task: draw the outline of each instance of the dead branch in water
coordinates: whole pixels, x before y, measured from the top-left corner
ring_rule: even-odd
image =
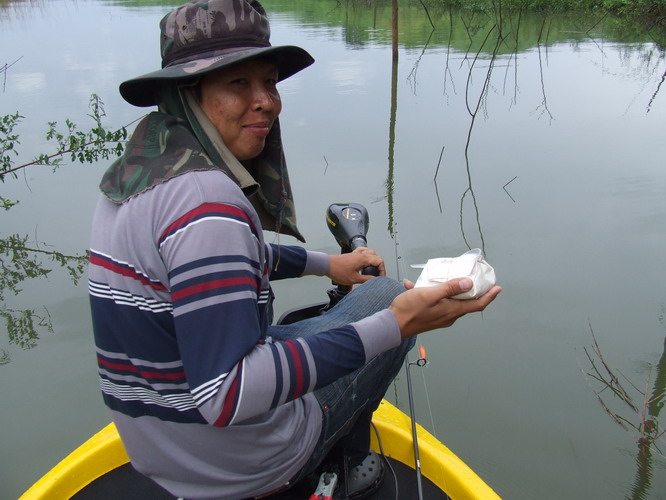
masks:
[[[590,371],[585,372],[586,376],[599,382],[602,386],[600,390],[592,389],[605,412],[619,425],[627,431],[634,430],[638,432],[637,441],[642,452],[646,446],[654,449],[661,455],[664,456],[658,445],[666,430],[660,430],[658,417],[666,396],[665,377],[663,371],[666,367],[666,349],[656,369],[657,373],[653,380],[653,366],[650,365],[646,379],[644,388],[639,388],[620,371],[612,368],[603,355],[590,322],[589,327],[593,341],[592,346],[593,355],[587,348],[583,348],[591,367]],[[637,424],[635,418],[630,419],[611,409],[601,395],[608,390],[639,418]],[[640,395],[640,403],[636,403],[627,388],[623,385],[623,381],[631,386],[630,390],[634,391]],[[653,389],[651,394],[649,388],[653,383]]]

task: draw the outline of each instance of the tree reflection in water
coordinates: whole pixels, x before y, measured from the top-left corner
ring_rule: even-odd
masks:
[[[636,457],[637,469],[632,487],[626,498],[633,500],[643,500],[647,498],[651,488],[653,457],[655,452],[663,458],[666,445],[665,435],[666,431],[659,427],[659,415],[666,402],[666,336],[664,340],[664,349],[660,359],[655,366],[649,364],[647,368],[648,373],[643,388],[635,384],[607,362],[603,355],[591,325],[590,330],[593,339],[592,353],[585,347],[585,352],[590,364],[590,371],[586,372],[586,376],[594,380],[600,388],[593,390],[604,411],[621,427],[635,437],[638,448]],[[659,322],[666,327],[663,310]],[[620,409],[611,409],[619,403]],[[612,403],[607,396],[612,396]],[[627,383],[631,388],[626,388]],[[630,416],[626,417],[627,412]]]
[[[24,349],[29,349],[36,346],[41,333],[48,332],[53,334],[53,327],[48,309],[43,306],[43,312],[38,312],[34,308],[16,309],[5,307],[5,296],[7,292],[17,295],[22,291],[20,287],[23,282],[30,279],[44,278],[53,270],[46,261],[66,269],[73,283],[77,284],[84,272],[87,259],[86,255],[67,255],[54,250],[44,250],[37,245],[33,246],[28,243],[28,237],[15,234],[0,239],[0,316],[5,323],[9,344]],[[0,365],[10,362],[11,358],[9,350],[0,348]]]

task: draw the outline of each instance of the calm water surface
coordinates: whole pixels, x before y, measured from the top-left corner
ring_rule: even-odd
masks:
[[[607,365],[618,375],[640,412],[646,386],[651,393],[664,351],[666,331],[666,230],[666,95],[661,87],[666,69],[665,53],[647,36],[622,37],[594,19],[504,18],[499,46],[492,19],[430,10],[434,33],[422,7],[401,7],[398,64],[392,65],[389,9],[338,5],[334,2],[268,2],[275,44],[300,44],[318,60],[312,68],[281,84],[284,107],[282,122],[301,228],[311,249],[338,252],[324,224],[325,209],[332,202],[353,201],[364,203],[371,213],[370,244],[385,256],[391,276],[415,279],[419,272],[411,267],[432,257],[457,255],[472,247],[483,247],[505,290],[488,312],[460,320],[453,328],[421,336],[431,363],[414,375],[417,418],[471,466],[505,499],[666,498],[666,461],[654,447],[648,469],[637,461],[640,416],[606,390],[600,396],[611,412],[626,420],[627,431],[609,417],[594,393],[604,387],[590,376],[593,331]],[[11,65],[0,74],[0,115],[19,111],[25,118],[19,128],[21,161],[54,149],[43,140],[47,121],[71,119],[83,127],[89,126],[87,103],[92,92],[104,100],[109,128],[124,126],[143,114],[116,95],[118,82],[159,67],[157,23],[170,6],[129,3],[52,1],[11,3],[0,6],[0,65]],[[0,498],[14,498],[108,420],[98,391],[85,283],[73,284],[68,273],[44,257],[44,265],[54,270],[44,279],[22,281],[18,295],[4,290],[3,311],[34,308],[53,328],[37,327],[40,338],[32,349],[22,349],[1,332],[0,346],[9,362],[0,366],[1,428]],[[1,196],[21,202],[0,216],[0,238],[23,234],[31,248],[77,255],[86,249],[97,185],[106,164],[68,165],[55,172],[35,166],[2,183]],[[279,311],[325,296],[326,280],[309,278],[277,286]],[[408,397],[402,376],[390,397],[404,406]]]

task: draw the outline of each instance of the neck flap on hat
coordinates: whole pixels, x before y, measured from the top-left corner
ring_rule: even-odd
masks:
[[[304,238],[297,229],[295,210],[281,138],[279,119],[275,122],[267,137],[264,149],[258,157],[241,163],[230,152],[194,97],[190,86],[171,87],[160,94],[159,112],[149,113],[137,126],[122,156],[111,165],[104,175],[100,187],[104,195],[115,203],[121,203],[172,178],[191,171],[220,170],[230,177],[240,187],[256,209],[264,229],[290,235],[304,242]]]

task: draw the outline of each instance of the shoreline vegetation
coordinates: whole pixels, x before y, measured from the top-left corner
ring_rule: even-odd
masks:
[[[473,10],[495,10],[499,9],[531,11],[536,12],[556,12],[560,13],[573,12],[602,12],[621,17],[636,17],[664,22],[666,14],[666,0],[410,0],[414,2],[418,2],[429,7],[450,7]]]
[[[611,15],[620,18],[631,18],[650,22],[661,26],[666,29],[666,0],[397,0],[397,5],[422,5],[428,8],[453,8],[478,11],[490,11],[502,9],[513,11],[519,10],[529,12],[566,13],[596,12]],[[128,0],[122,3],[131,6],[172,6],[184,4],[188,0]],[[356,5],[369,6],[391,5],[392,0],[338,0],[339,4],[350,6]],[[41,4],[45,0],[0,0],[0,9],[25,3],[33,6]],[[312,0],[307,3],[317,3]]]
[[[666,0],[408,0],[410,4],[419,4],[426,10],[456,9],[462,11],[477,12],[500,17],[504,14],[524,13],[568,16],[575,15],[593,16],[599,19],[599,24],[604,22],[612,26],[613,30],[622,33],[648,33],[661,50],[666,50]],[[360,0],[370,4],[380,1],[390,2],[392,0]],[[347,0],[352,4],[357,0]]]

